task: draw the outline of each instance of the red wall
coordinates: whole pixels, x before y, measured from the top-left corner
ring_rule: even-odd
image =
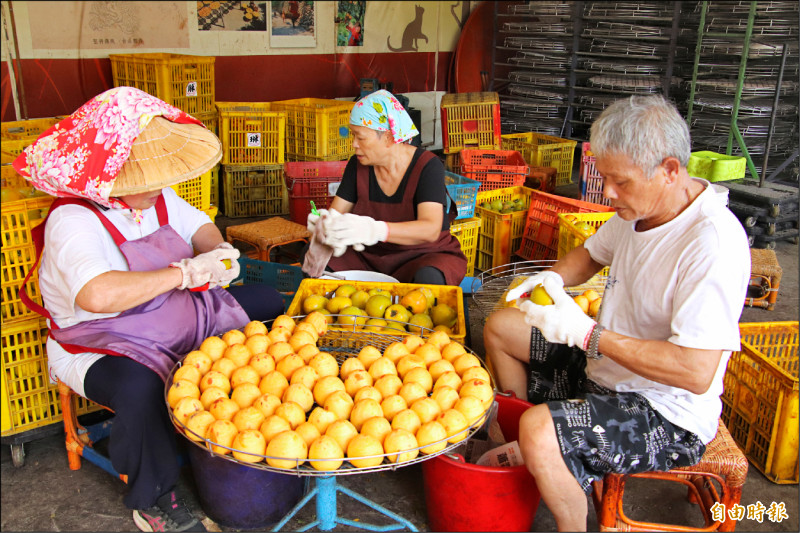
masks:
[[[340,54],[248,56],[222,56],[216,58],[215,67],[216,84],[214,97],[218,101],[266,101],[309,97],[326,98],[358,96],[360,78],[375,78],[393,83],[393,90],[397,93],[445,90],[448,86],[448,75],[452,52],[440,52],[438,59],[438,80],[436,74],[436,52],[424,53]],[[91,59],[24,59],[20,61],[28,118],[46,117],[71,113],[91,98],[113,86],[109,58]],[[6,62],[0,64],[2,121],[16,120]]]

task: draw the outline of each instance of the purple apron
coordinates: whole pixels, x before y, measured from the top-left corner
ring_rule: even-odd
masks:
[[[249,319],[243,309],[227,291],[219,287],[201,292],[173,289],[114,317],[91,320],[59,329],[47,310],[31,301],[24,289],[30,275],[37,267],[44,244],[45,221],[32,230],[37,252],[36,262],[25,279],[20,291],[20,298],[30,309],[50,319],[50,335],[67,351],[75,354],[89,352],[128,357],[150,368],[165,380],[175,363],[200,345],[205,338],[245,326]],[[85,200],[60,198],[53,203],[50,212],[63,204],[80,204],[94,212],[112,236],[128,263],[130,271],[149,271],[164,268],[171,263],[193,255],[193,249],[169,226],[168,215],[164,198],[159,196],[156,206],[160,228],[153,233],[132,241],[126,240],[115,226],[93,205]]]

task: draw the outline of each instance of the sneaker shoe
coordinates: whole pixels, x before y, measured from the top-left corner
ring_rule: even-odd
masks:
[[[143,532],[182,532],[186,531],[197,532],[207,531],[203,524],[196,518],[181,499],[177,498],[175,491],[171,490],[159,498],[154,506],[147,509],[133,511],[133,518],[136,525]]]

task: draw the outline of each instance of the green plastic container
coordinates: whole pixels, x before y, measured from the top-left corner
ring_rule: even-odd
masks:
[[[739,156],[731,156],[717,153],[710,151],[700,151],[691,153],[687,169],[690,176],[702,178],[711,182],[735,180],[736,179],[743,179],[746,171],[746,158]]]

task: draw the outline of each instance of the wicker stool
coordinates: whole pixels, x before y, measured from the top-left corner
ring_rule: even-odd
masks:
[[[302,242],[307,243],[311,236],[306,227],[280,217],[273,217],[266,220],[227,227],[226,232],[227,241],[232,244],[236,240],[244,242],[256,248],[257,252],[253,258],[264,261],[270,261],[270,253],[274,248],[295,242]]]
[[[65,443],[67,451],[69,469],[74,470],[80,469],[82,457],[88,460],[102,469],[127,483],[127,475],[119,474],[113,467],[109,458],[97,452],[93,447],[93,443],[109,436],[113,419],[87,427],[81,426],[77,419],[76,410],[76,403],[78,396],[68,385],[58,380],[58,389],[66,438]]]
[[[779,265],[774,250],[751,248],[751,275],[744,305],[766,308],[768,310],[773,310],[777,297],[783,269]]]
[[[683,467],[664,472],[656,471],[631,474],[607,474],[603,480],[594,484],[593,498],[600,531],[734,531],[737,521],[730,518],[727,511],[740,502],[742,488],[748,471],[748,461],[720,419],[716,437],[709,443],[699,463],[690,467]],[[674,481],[687,486],[689,502],[699,504],[706,526],[699,528],[672,524],[637,521],[627,517],[623,511],[623,497],[626,480],[632,477]],[[714,520],[712,508],[716,503],[721,504],[722,522]]]

